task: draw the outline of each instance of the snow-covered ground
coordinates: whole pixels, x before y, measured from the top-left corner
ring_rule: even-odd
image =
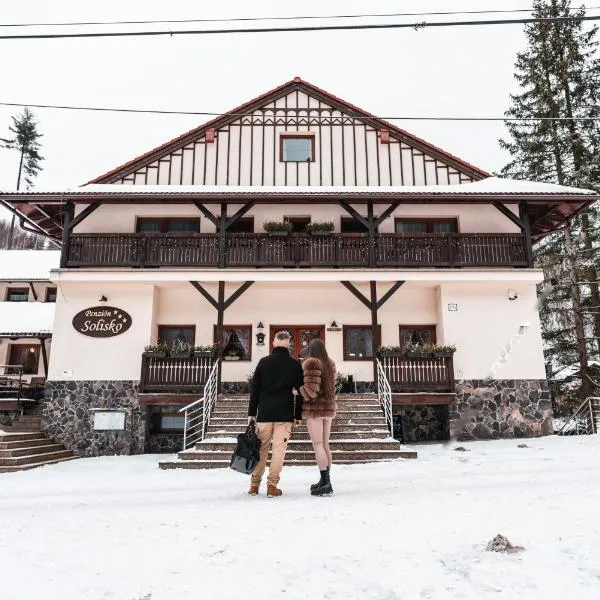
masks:
[[[597,600],[600,596],[600,439],[599,435],[590,437],[466,443],[467,452],[453,451],[454,445],[419,446],[420,459],[367,466],[333,467],[332,478],[336,493],[333,498],[311,498],[306,487],[315,479],[316,468],[286,468],[281,483],[286,495],[276,500],[246,495],[248,479],[232,471],[159,471],[156,456],[83,459],[28,472],[0,475],[0,599],[7,600],[133,600],[323,599],[400,600],[424,599]],[[486,543],[499,532],[526,549],[522,554],[506,555],[485,552]]]

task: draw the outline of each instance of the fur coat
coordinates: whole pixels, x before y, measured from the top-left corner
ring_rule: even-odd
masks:
[[[336,402],[335,385],[336,369],[335,364],[330,358],[330,362],[333,373],[333,388],[328,391],[323,390],[321,374],[322,365],[320,360],[315,358],[309,357],[303,362],[302,366],[304,374],[304,384],[300,389],[303,399],[303,419],[319,417],[335,417],[337,407]]]

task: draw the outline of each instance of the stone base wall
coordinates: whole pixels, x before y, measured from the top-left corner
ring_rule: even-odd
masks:
[[[457,402],[450,406],[450,429],[452,437],[459,440],[481,440],[507,438],[535,437],[553,434],[553,413],[546,380],[497,380],[490,382],[478,380],[456,382]]]
[[[227,395],[227,394],[236,395],[250,394],[250,385],[248,381],[237,381],[235,382],[222,382],[222,389],[221,393]]]
[[[138,386],[136,381],[47,381],[46,386],[45,401],[42,414],[42,431],[49,437],[73,451],[76,455],[88,457],[93,456],[139,454],[144,452],[146,432],[146,412],[144,407],[140,407],[137,400]],[[121,431],[93,431],[93,409],[125,409],[125,429]]]
[[[446,441],[450,438],[449,425],[449,413],[448,406],[442,405],[416,405],[414,406],[404,406],[399,409],[394,409],[394,435],[400,437],[403,442],[408,443],[427,441]]]
[[[183,449],[183,434],[149,434],[146,439],[145,448],[145,452],[153,454],[156,453],[175,454]]]
[[[17,419],[19,414],[18,411],[0,411],[0,428],[3,426],[8,426],[12,425],[15,420]]]

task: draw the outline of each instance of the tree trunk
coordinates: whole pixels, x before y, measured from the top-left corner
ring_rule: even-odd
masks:
[[[9,233],[7,245],[7,249],[11,250],[13,245],[14,232],[15,224],[15,216],[13,212]],[[20,186],[22,171],[23,164],[25,152],[25,148],[24,145],[21,149],[20,161],[19,166],[16,191],[20,191]]]

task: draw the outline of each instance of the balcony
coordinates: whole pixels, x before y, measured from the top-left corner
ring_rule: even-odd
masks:
[[[192,357],[178,358],[143,355],[139,391],[143,393],[188,393],[201,394],[211,372],[215,359],[210,357]]]
[[[220,261],[220,239],[218,234],[140,234],[99,234],[72,234],[63,252],[67,253],[66,267],[172,267],[215,268],[224,263],[226,267],[247,268],[395,268],[516,267],[527,267],[526,242],[522,234],[483,234],[463,233],[441,234],[379,234],[374,238],[374,255],[369,254],[369,236],[358,234],[333,234],[322,236],[294,234],[284,237],[275,237],[268,234],[228,234],[225,239],[224,262]]]
[[[436,356],[424,357],[395,356],[393,357],[382,357],[380,361],[393,393],[453,393],[455,389],[453,357],[449,356],[435,357]]]

